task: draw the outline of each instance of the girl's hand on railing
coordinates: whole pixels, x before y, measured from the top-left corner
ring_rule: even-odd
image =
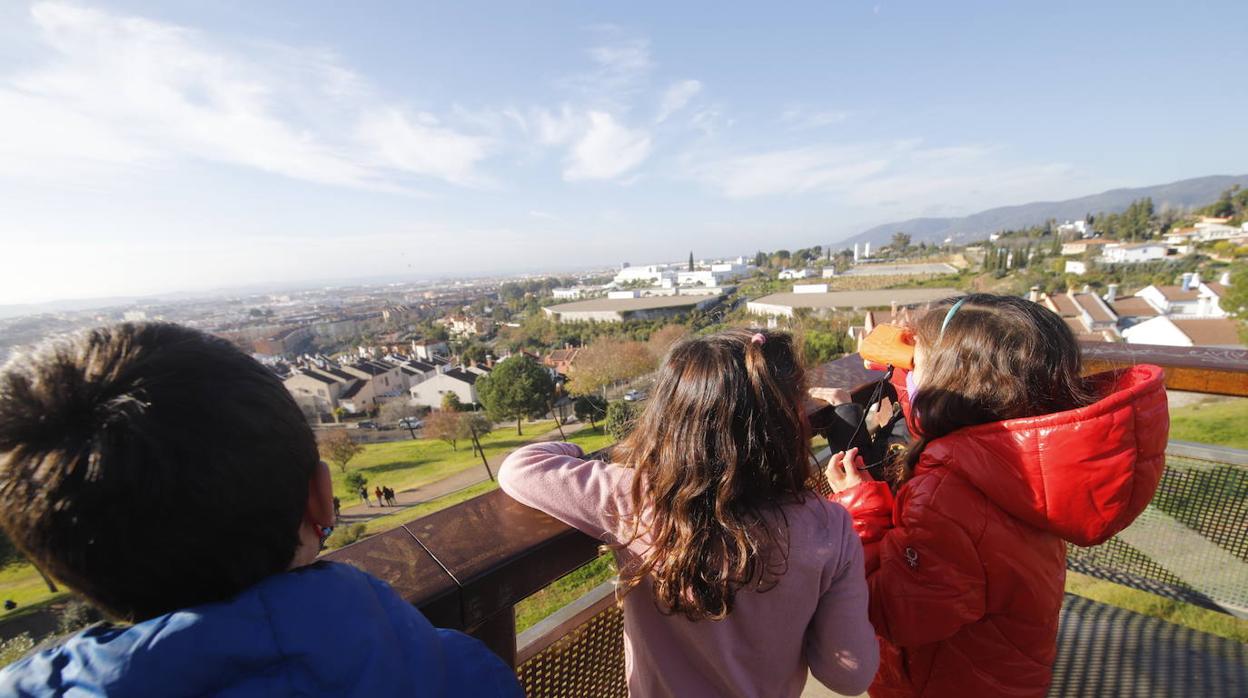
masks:
[[[832,490],[837,493],[850,489],[865,481],[859,469],[865,467],[863,460],[858,454],[858,448],[853,448],[848,451],[835,453],[830,459],[825,471],[826,478]]]

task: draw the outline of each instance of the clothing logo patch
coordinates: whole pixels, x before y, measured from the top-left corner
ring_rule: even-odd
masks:
[[[919,556],[916,550],[911,547],[906,547],[904,550],[904,555],[908,566],[913,569],[918,569]]]

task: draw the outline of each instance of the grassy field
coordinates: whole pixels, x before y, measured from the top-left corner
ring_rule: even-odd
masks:
[[[1174,440],[1181,440],[1244,449],[1248,448],[1248,404],[1248,399],[1239,399],[1202,403],[1171,409],[1171,424],[1169,437]]]
[[[573,601],[616,574],[613,556],[609,553],[600,556],[592,562],[576,570],[522,601],[515,606],[517,632],[522,632]]]
[[[1241,642],[1248,643],[1248,620],[1242,620],[1230,615],[1198,607],[1074,572],[1068,570],[1066,588],[1068,592],[1100,602],[1162,619],[1172,623]]]
[[[52,593],[34,567],[26,562],[11,564],[0,569],[0,601],[12,600],[18,604],[17,610],[0,615],[0,619],[11,613],[21,613],[34,606],[43,604],[65,596],[65,592]]]
[[[367,478],[370,492],[375,486],[388,486],[400,491],[434,482],[472,467],[481,467],[481,458],[473,453],[470,442],[466,440],[459,442],[455,450],[447,442],[431,439],[416,439],[364,445],[364,452],[350,461],[346,472],[331,463],[335,494],[341,498],[345,507],[356,503],[358,499],[345,483],[347,473],[358,471]],[[505,454],[556,428],[553,420],[525,423],[523,436],[517,436],[512,428],[501,427],[482,438],[482,445],[488,457]]]

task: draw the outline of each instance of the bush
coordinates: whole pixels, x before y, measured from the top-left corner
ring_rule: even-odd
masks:
[[[639,411],[632,402],[617,401],[609,404],[606,411],[605,424],[605,429],[616,441],[620,441],[627,437],[634,427]]]
[[[338,527],[326,541],[325,545],[327,549],[337,549],[358,541],[365,537],[367,527],[363,524],[351,524],[344,526]]]
[[[22,633],[0,644],[0,667],[6,666],[22,658],[31,651],[35,646],[35,642],[29,633]]]
[[[68,602],[58,618],[58,634],[72,633],[104,620],[103,616],[95,607],[85,600],[75,596]]]

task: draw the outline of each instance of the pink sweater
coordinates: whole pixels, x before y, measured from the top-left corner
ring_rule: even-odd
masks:
[[[800,696],[809,671],[832,691],[853,695],[865,692],[878,667],[878,645],[867,615],[868,599],[861,546],[845,509],[812,493],[799,504],[785,505],[790,544],[788,568],[775,587],[765,592],[737,590],[733,612],[724,620],[692,622],[681,616],[665,616],[656,607],[647,579],[623,599],[626,661],[630,697],[639,698],[662,697],[753,697]],[[580,447],[566,443],[537,443],[516,450],[503,462],[498,475],[502,490],[520,502],[540,510],[604,542],[614,543],[627,534],[620,517],[631,513],[627,497],[634,470],[598,461],[585,461]],[[616,556],[622,566],[644,549],[635,542]]]

